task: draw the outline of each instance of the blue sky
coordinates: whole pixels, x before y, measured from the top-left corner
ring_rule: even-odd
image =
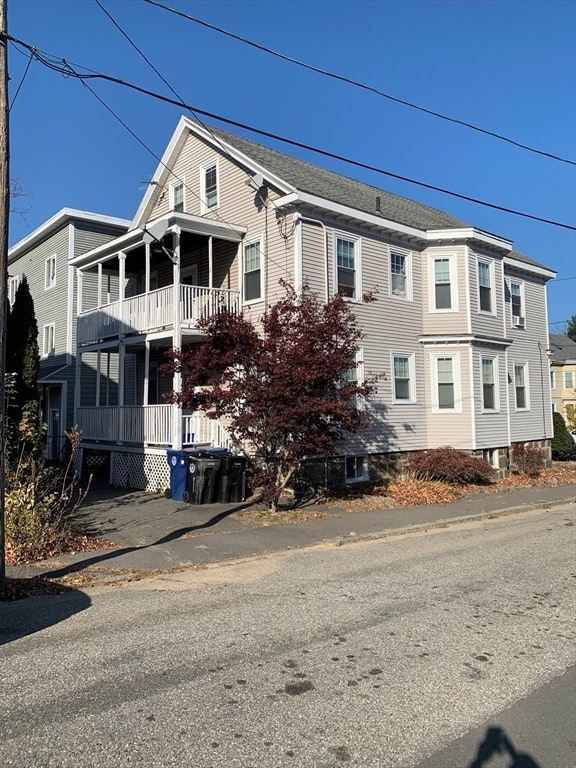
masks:
[[[267,0],[162,0],[167,5],[300,60],[372,86],[400,98],[471,123],[564,158],[576,160],[576,3],[571,0],[540,2],[411,1]],[[225,117],[420,181],[551,220],[576,226],[576,167],[545,158],[290,64],[139,0],[99,0],[125,31],[187,103]],[[28,61],[19,48],[8,46],[12,99],[21,83],[11,111],[11,174],[35,197],[14,202],[29,212],[11,217],[10,242],[15,243],[64,206],[131,218],[157,165],[157,159],[129,133],[81,83],[33,62],[22,82]],[[9,34],[59,58],[169,96],[168,88],[129,44],[93,0],[8,0]],[[477,227],[510,238],[518,250],[558,271],[558,280],[549,283],[549,323],[561,323],[576,313],[576,232],[480,206],[247,134],[251,139],[448,212]],[[92,80],[89,85],[155,155],[161,155],[183,110],[110,83]]]

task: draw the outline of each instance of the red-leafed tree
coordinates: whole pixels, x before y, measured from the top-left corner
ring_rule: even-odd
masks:
[[[232,441],[254,453],[253,486],[261,489],[261,500],[275,511],[281,493],[306,457],[335,454],[338,442],[347,434],[359,431],[368,420],[363,401],[375,390],[374,382],[358,383],[354,371],[362,333],[347,301],[338,295],[325,304],[306,285],[299,293],[283,282],[287,295],[268,309],[261,319],[259,328],[247,318],[226,312],[218,313],[202,322],[201,327],[206,334],[202,342],[186,350],[173,350],[169,353],[171,362],[164,366],[166,372],[177,370],[183,373],[182,391],[172,393],[171,399],[186,408],[203,411],[211,418],[225,418]]]

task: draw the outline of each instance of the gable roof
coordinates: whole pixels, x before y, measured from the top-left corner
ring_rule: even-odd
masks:
[[[549,334],[549,342],[552,362],[564,363],[567,362],[572,362],[576,363],[576,342],[572,341],[568,336],[557,334]]]
[[[162,185],[167,181],[171,168],[190,131],[194,134],[243,165],[263,173],[265,179],[286,193],[295,192],[304,193],[370,216],[372,221],[376,218],[391,222],[420,231],[425,239],[425,231],[457,229],[479,231],[461,220],[445,212],[299,159],[216,127],[204,125],[182,116],[130,227],[141,226],[146,220]],[[544,271],[547,279],[554,277],[555,273],[543,265],[517,251],[509,251],[507,255],[515,261]]]

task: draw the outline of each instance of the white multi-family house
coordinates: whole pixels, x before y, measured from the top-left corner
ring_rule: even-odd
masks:
[[[74,258],[126,232],[130,221],[68,208],[64,208],[27,236],[10,248],[8,254],[8,300],[13,305],[18,286],[25,274],[32,295],[39,334],[40,372],[39,382],[43,421],[47,424],[47,455],[49,459],[60,460],[65,452],[66,445],[65,432],[75,423],[74,408],[74,391],[76,336],[76,318],[75,269],[71,263]]]
[[[165,402],[163,394],[181,388],[180,374],[162,376],[165,351],[199,342],[198,320],[222,307],[256,317],[282,292],[281,277],[297,287],[305,282],[326,299],[340,291],[350,301],[365,333],[358,361],[358,377],[370,372],[387,376],[367,405],[371,419],[369,427],[343,443],[341,455],[329,461],[330,482],[354,482],[378,477],[406,453],[448,445],[482,456],[503,472],[508,468],[511,444],[520,440],[547,448],[552,434],[548,350],[546,283],[556,272],[515,251],[510,240],[478,229],[443,212],[343,176],[218,129],[207,128],[182,117],[127,232],[71,259],[78,275],[75,420],[82,430],[84,450],[109,452],[111,482],[154,490],[168,485],[167,447],[178,449],[185,445],[227,446],[224,426]],[[367,292],[376,292],[377,301],[369,304],[362,299]]]

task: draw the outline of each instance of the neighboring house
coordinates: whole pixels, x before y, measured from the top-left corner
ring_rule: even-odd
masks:
[[[550,344],[550,373],[552,396],[552,406],[553,410],[560,413],[567,421],[567,407],[570,406],[576,410],[576,343],[566,336],[557,334],[550,334],[549,338]]]
[[[64,457],[66,444],[65,433],[75,422],[74,407],[74,390],[76,334],[75,309],[76,300],[75,283],[75,268],[70,264],[74,258],[124,233],[130,222],[122,219],[65,208],[8,250],[8,299],[13,304],[22,275],[26,275],[33,300],[38,328],[38,341],[40,357],[39,383],[43,420],[47,425],[47,455],[49,459],[59,460]]]
[[[167,486],[166,448],[187,445],[228,445],[223,426],[164,402],[163,394],[181,387],[180,375],[163,376],[160,369],[167,350],[199,341],[198,319],[222,307],[257,318],[283,292],[278,282],[282,277],[299,287],[304,281],[326,299],[338,291],[348,297],[365,333],[358,359],[358,378],[369,372],[387,375],[368,404],[371,426],[345,443],[342,457],[329,462],[331,482],[356,482],[381,476],[404,453],[448,445],[486,457],[498,470],[507,471],[513,441],[531,442],[545,448],[548,459],[552,428],[548,360],[546,284],[556,273],[513,249],[511,241],[475,228],[443,212],[315,166],[218,129],[209,129],[182,117],[127,233],[73,259],[79,277],[76,418],[83,431],[83,448],[109,451],[111,482],[155,490]],[[375,291],[375,303],[363,302],[365,292]]]

